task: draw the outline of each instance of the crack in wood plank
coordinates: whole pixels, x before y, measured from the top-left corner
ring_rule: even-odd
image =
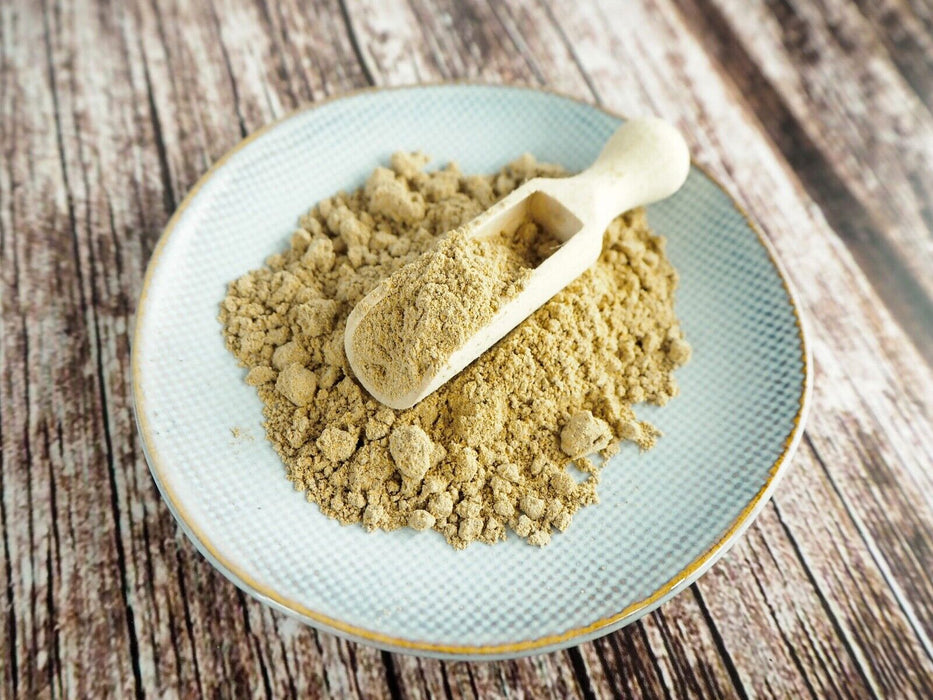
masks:
[[[219,18],[213,0],[209,0],[208,4],[211,16],[217,36],[218,41],[218,45],[229,80],[233,96],[235,110],[239,125],[241,139],[244,138],[249,134],[241,107],[237,84],[237,80],[232,67],[228,50],[222,36],[222,31]]]
[[[346,0],[338,0],[339,10],[349,38],[354,54],[361,69],[366,79],[367,84],[374,87],[377,83],[375,76],[365,55],[362,50],[359,38],[352,21],[350,13],[347,6]]]
[[[19,696],[18,637],[16,614],[16,600],[10,542],[10,521],[7,510],[7,488],[5,475],[12,466],[11,450],[7,446],[9,434],[4,428],[4,403],[2,399],[3,387],[0,387],[0,527],[3,546],[3,572],[6,609],[5,622],[7,641],[3,666],[3,678],[5,691],[12,697]],[[8,211],[12,225],[15,220],[15,209],[12,195],[9,202],[5,202],[4,194],[14,181],[13,168],[13,150],[16,144],[16,121],[12,125],[12,138],[6,139],[7,121],[0,119],[0,139],[4,144],[4,154],[8,183],[0,183],[0,212]],[[8,36],[8,21],[5,13],[0,12],[0,102],[1,110],[11,92],[8,85],[11,80],[10,56],[12,56],[11,41]],[[6,227],[2,213],[0,215],[0,270],[8,252]],[[4,351],[0,358],[0,381],[6,382],[8,377],[6,362],[9,356]],[[11,287],[18,291],[18,265],[16,247],[12,246],[13,271],[16,276]],[[0,294],[0,315],[8,317],[9,295]],[[8,343],[5,323],[0,323],[0,348],[6,349]],[[11,113],[16,111],[15,94],[11,99]],[[0,273],[0,289],[6,286]]]

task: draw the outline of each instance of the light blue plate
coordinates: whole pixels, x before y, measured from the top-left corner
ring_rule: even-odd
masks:
[[[223,344],[216,316],[227,283],[284,247],[300,213],[337,189],[352,189],[397,149],[421,150],[437,158],[434,166],[455,159],[465,172],[491,172],[526,151],[575,171],[589,164],[621,120],[597,108],[551,93],[508,87],[450,85],[361,92],[295,113],[253,135],[217,163],[193,188],[169,224],[151,261],[139,306],[133,354],[133,376],[137,418],[153,476],[173,514],[200,551],[233,582],[262,601],[321,629],[389,649],[460,658],[498,658],[556,649],[597,637],[637,619],[700,576],[748,526],[769,496],[801,436],[809,393],[807,353],[799,313],[770,248],[720,185],[695,166],[679,194],[649,209],[650,224],[669,239],[668,251],[682,278],[676,307],[695,355],[677,374],[682,395],[663,408],[639,407],[638,414],[660,426],[665,436],[649,454],[627,447],[604,469],[599,505],[581,510],[568,531],[540,550],[513,537],[506,543],[454,551],[435,533],[368,533],[326,518],[285,480],[282,465],[263,435],[260,402]]]

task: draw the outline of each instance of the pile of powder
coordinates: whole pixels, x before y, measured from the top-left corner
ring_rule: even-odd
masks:
[[[553,532],[566,530],[579,507],[596,502],[600,468],[587,455],[613,455],[622,439],[648,449],[659,432],[637,419],[630,405],[646,401],[662,404],[678,392],[672,371],[689,359],[690,347],[684,340],[673,309],[677,275],[664,254],[664,239],[650,233],[643,210],[631,211],[611,222],[598,263],[448,383],[410,409],[395,411],[372,399],[353,377],[343,350],[347,314],[364,295],[398,269],[435,247],[445,236],[531,177],[561,175],[559,167],[539,164],[526,154],[494,176],[464,175],[453,164],[437,172],[423,173],[426,156],[395,153],[390,168],[376,168],[362,189],[323,200],[302,218],[287,250],[231,284],[220,314],[227,346],[248,370],[246,378],[263,400],[267,436],[285,463],[287,477],[329,516],[370,529],[435,529],[458,549],[474,541],[498,542],[511,530],[534,545],[548,544]]]
[[[363,316],[350,340],[354,365],[366,385],[391,401],[410,393],[472,335],[489,322],[502,305],[523,288],[532,270],[559,247],[559,241],[530,221],[521,224],[513,233],[503,231],[496,235],[475,239],[459,228],[444,238],[431,250],[397,272],[383,284],[383,298]]]

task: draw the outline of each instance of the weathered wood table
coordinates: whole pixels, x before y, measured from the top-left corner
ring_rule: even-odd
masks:
[[[933,52],[933,6],[920,0],[633,0],[619,3],[420,0],[287,0],[139,1],[6,0],[0,4],[0,351],[2,696],[17,697],[320,695],[381,697],[850,696],[933,697]],[[185,192],[212,162],[252,130],[300,105],[357,88],[462,78],[546,86],[624,113],[654,112],[680,124],[698,161],[710,168],[761,224],[788,268],[809,322],[816,374],[814,402],[804,440],[773,501],[738,545],[698,583],[642,621],[603,639],[563,652],[502,663],[447,663],[379,652],[301,626],[247,598],[211,567],[179,532],[150,478],[134,426],[129,381],[129,338],[143,271],[162,228]]]

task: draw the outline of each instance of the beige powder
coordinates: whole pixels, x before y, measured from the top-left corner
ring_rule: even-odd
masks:
[[[283,459],[288,478],[329,516],[370,529],[435,529],[454,546],[503,540],[510,529],[533,545],[547,545],[553,532],[566,530],[578,508],[596,502],[600,468],[587,455],[616,453],[620,439],[649,449],[660,434],[652,425],[638,421],[630,405],[646,401],[662,404],[678,392],[672,371],[689,359],[690,347],[683,339],[672,305],[677,276],[664,254],[664,240],[651,234],[642,210],[631,211],[610,224],[598,263],[457,376],[411,409],[395,412],[370,397],[353,378],[343,351],[343,332],[349,311],[371,289],[408,263],[428,261],[456,243],[456,234],[444,237],[530,177],[561,173],[525,155],[494,176],[463,176],[454,165],[433,173],[422,172],[427,159],[419,154],[395,154],[390,168],[377,168],[362,189],[325,199],[302,218],[288,250],[232,283],[219,314],[228,347],[248,370],[246,378],[263,399],[267,436]]]
[[[525,222],[512,233],[503,232],[495,236],[475,238],[458,229],[440,241],[434,248],[392,275],[384,284],[384,298],[364,316],[351,339],[357,367],[371,382],[376,393],[391,399],[402,397],[418,387],[424,377],[434,375],[437,368],[474,333],[489,322],[502,305],[523,288],[532,270],[559,246],[559,242],[532,222]]]

